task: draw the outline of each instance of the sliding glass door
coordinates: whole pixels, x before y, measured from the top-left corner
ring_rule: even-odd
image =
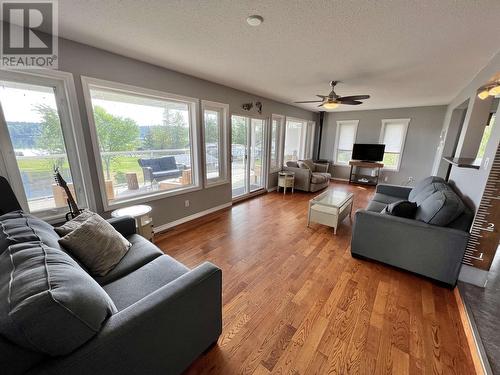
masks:
[[[231,120],[232,124],[232,197],[235,198],[241,197],[262,189],[264,185],[264,171],[265,159],[264,148],[265,120],[243,116],[233,115]]]

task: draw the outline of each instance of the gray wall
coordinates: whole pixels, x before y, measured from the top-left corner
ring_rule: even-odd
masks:
[[[438,143],[444,117],[446,110],[446,106],[430,106],[426,107],[419,107],[373,110],[341,112],[331,112],[326,115],[321,147],[321,159],[333,160],[333,156],[337,124],[337,120],[359,120],[356,143],[378,143],[383,119],[400,118],[411,118],[406,138],[404,150],[399,171],[382,171],[381,181],[394,184],[406,184],[409,177],[413,177],[416,181],[430,175],[435,152]],[[349,179],[349,167],[339,166],[333,166],[333,178]]]
[[[80,76],[87,76],[182,95],[229,104],[231,113],[258,115],[255,110],[247,112],[241,110],[241,104],[248,102],[261,101],[263,105],[263,112],[261,116],[268,118],[274,113],[316,121],[317,114],[312,112],[264,98],[217,84],[102,50],[64,39],[60,39],[59,48],[59,70],[72,73],[74,77],[84,133],[84,140],[90,161],[92,185],[94,189],[98,212],[103,213],[103,208],[100,197],[97,174],[91,141]],[[226,184],[189,193],[152,201],[150,203],[153,208],[153,216],[156,227],[211,208],[231,202],[231,184]],[[185,199],[190,199],[190,206],[186,208],[183,203]],[[198,122],[201,129],[201,114]],[[275,176],[271,174],[270,178],[274,181]]]

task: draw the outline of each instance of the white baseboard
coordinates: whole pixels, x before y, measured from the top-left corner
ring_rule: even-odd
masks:
[[[159,233],[166,230],[174,227],[179,225],[193,220],[207,215],[218,211],[232,206],[232,202],[229,202],[222,205],[216,206],[211,208],[185,217],[165,224],[154,227],[154,233]]]
[[[267,189],[267,193],[268,191],[269,193],[277,190],[278,187],[276,185],[275,187]]]
[[[331,180],[343,181],[344,182],[349,182],[349,179],[339,178],[332,177]]]

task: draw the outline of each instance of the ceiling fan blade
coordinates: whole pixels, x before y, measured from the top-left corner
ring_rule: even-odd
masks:
[[[361,100],[368,99],[371,97],[368,95],[356,95],[352,96],[348,96],[337,98],[338,101],[343,102],[347,100]]]
[[[301,101],[293,102],[297,104],[306,103],[313,103],[324,102],[321,100],[314,100],[312,101]]]
[[[318,97],[323,99],[329,96],[321,95],[315,95]]]
[[[356,105],[363,104],[363,102],[354,100],[344,100],[340,101],[340,104],[345,105]]]

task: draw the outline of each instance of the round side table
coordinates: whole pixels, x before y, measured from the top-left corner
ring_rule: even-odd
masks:
[[[281,186],[282,188],[283,186],[283,194],[286,194],[286,190],[287,188],[291,188],[293,194],[294,192],[294,183],[295,173],[293,172],[286,171],[282,171],[278,173],[278,193]]]
[[[152,210],[151,206],[145,205],[136,205],[132,206],[119,209],[112,211],[111,216],[115,218],[126,216],[132,216],[136,221],[136,226],[138,234],[142,236],[148,240],[152,242],[153,240],[153,220],[150,214]]]

